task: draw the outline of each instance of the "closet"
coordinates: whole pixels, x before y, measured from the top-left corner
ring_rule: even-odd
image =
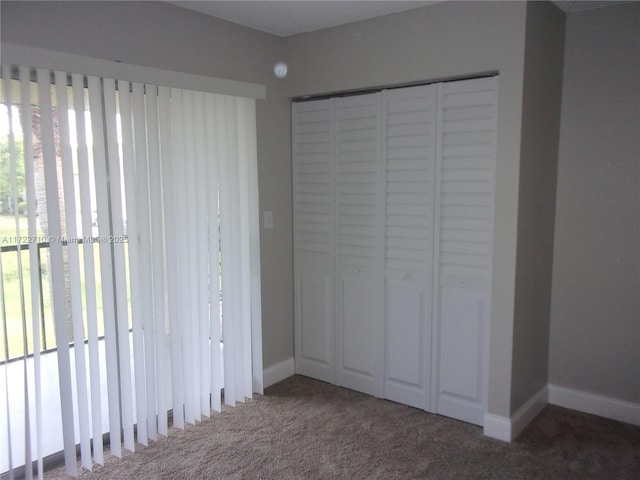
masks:
[[[497,89],[498,76],[386,90],[380,92],[292,103],[293,159],[295,315],[295,360],[297,373],[476,424],[483,424],[486,400],[491,283]]]

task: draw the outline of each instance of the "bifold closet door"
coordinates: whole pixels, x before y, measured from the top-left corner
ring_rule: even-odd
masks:
[[[430,410],[432,282],[434,239],[436,133],[437,129],[437,85],[429,85],[384,91],[384,95],[386,176],[385,182],[386,198],[385,278],[386,290],[385,354],[384,398],[426,410]]]
[[[335,345],[333,292],[334,286],[334,182],[333,99],[293,104],[292,116],[293,134],[293,188],[295,307],[295,350],[296,372],[331,383],[335,382]]]
[[[483,425],[487,394],[488,334],[491,295],[498,77],[494,77],[388,90],[383,92],[293,104],[293,149],[295,328],[296,372],[316,378],[479,425]]]
[[[438,365],[436,407],[438,413],[479,425],[483,425],[486,402],[488,343],[492,274],[492,267],[497,111],[497,91],[498,77],[492,77],[439,84],[441,102],[438,159],[437,225],[436,276],[438,280],[436,299],[436,319],[434,325],[437,332],[433,348]]]
[[[336,242],[336,362],[336,384],[381,397],[383,393],[383,320],[383,246],[384,224],[381,190],[383,161],[381,153],[381,93],[335,99],[335,194],[336,216],[335,220]]]

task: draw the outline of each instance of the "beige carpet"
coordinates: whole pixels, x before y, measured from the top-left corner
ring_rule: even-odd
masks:
[[[80,475],[82,479],[429,479],[579,479],[640,480],[640,427],[634,426],[549,405],[514,443],[508,444],[483,436],[481,428],[299,376],[294,376],[266,390],[265,394],[235,408],[230,408],[183,431],[173,431],[169,436],[146,448],[139,448],[135,454],[127,453],[122,460],[109,457],[105,465]],[[47,473],[49,479],[67,478],[62,467]]]

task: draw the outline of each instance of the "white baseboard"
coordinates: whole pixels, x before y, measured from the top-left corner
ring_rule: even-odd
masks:
[[[549,403],[582,412],[596,415],[640,426],[640,403],[629,402],[601,395],[586,392],[556,385],[548,384],[549,399]]]
[[[543,388],[533,396],[509,418],[487,413],[484,419],[484,435],[504,441],[510,442],[516,438],[533,419],[537,416],[547,403],[586,413],[592,414],[640,426],[640,403],[629,402],[605,396],[549,384]]]
[[[484,427],[483,431],[484,435],[493,438],[507,442],[511,442],[511,422],[509,418],[487,413],[484,418]]]
[[[511,437],[513,441],[524,429],[542,410],[548,404],[548,386],[545,385],[514,413],[511,417]]]
[[[523,405],[509,418],[487,413],[484,419],[484,435],[504,441],[509,442],[513,441],[524,429],[540,412],[548,402],[548,389],[546,384]]]
[[[264,388],[268,387],[285,379],[295,374],[295,363],[293,357],[286,360],[282,361],[264,369],[263,374]]]

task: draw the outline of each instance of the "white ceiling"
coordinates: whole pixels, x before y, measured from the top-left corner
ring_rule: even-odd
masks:
[[[425,1],[421,0],[297,0],[268,0],[256,1],[238,0],[216,1],[194,0],[175,0],[167,2],[245,26],[283,37],[390,14],[444,1],[456,1],[450,0]],[[624,3],[620,1],[565,0],[553,2],[568,13]]]
[[[228,1],[174,0],[169,2],[179,6],[194,10],[225,20],[283,37],[385,15],[435,3],[434,1],[369,1],[365,0],[355,1],[320,1],[312,0],[294,1],[290,0],[282,1],[269,0],[265,1],[248,1],[242,0]]]
[[[567,13],[571,13],[605,7],[624,3],[628,3],[632,1],[638,1],[636,0],[626,0],[621,1],[607,0],[556,0],[552,2]]]

